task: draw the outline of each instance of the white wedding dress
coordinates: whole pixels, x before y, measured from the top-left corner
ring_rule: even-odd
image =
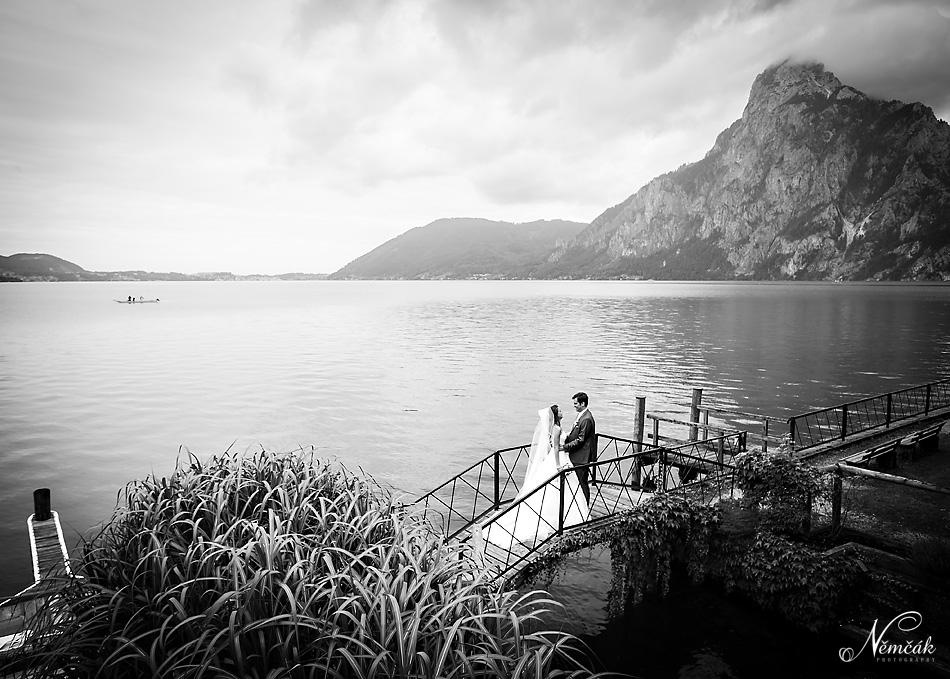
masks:
[[[570,463],[567,454],[557,450],[561,442],[561,430],[554,422],[553,414],[549,407],[539,411],[539,421],[536,427],[529,454],[528,466],[523,484],[512,504],[504,508],[482,526],[481,536],[485,545],[490,543],[509,550],[516,541],[530,547],[539,543],[558,529],[561,504],[561,478],[557,476],[559,455],[562,463]],[[568,470],[564,475],[564,528],[587,521],[589,513],[588,505],[575,473]]]

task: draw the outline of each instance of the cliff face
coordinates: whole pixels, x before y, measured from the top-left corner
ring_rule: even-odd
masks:
[[[741,119],[725,130],[702,160],[656,178],[624,202],[604,212],[572,241],[559,245],[537,275],[578,277],[717,278],[884,280],[950,279],[950,126],[936,118],[927,106],[875,100],[844,84],[819,64],[783,64],[771,67],[757,77]]]

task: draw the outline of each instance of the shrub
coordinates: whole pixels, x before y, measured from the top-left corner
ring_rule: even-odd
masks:
[[[464,547],[447,543],[393,503],[392,497],[370,481],[302,451],[287,455],[264,452],[250,456],[225,454],[204,464],[193,458],[177,467],[169,479],[152,477],[128,484],[111,519],[83,547],[80,562],[72,569],[79,575],[49,607],[37,633],[48,641],[28,659],[29,671],[41,676],[154,677],[464,677],[589,675],[578,641],[568,634],[544,630],[538,620],[554,603],[542,593],[499,592],[484,581],[478,558]]]

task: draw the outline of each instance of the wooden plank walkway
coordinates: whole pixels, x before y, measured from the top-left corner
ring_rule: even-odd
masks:
[[[68,555],[57,512],[52,512],[51,518],[41,522],[32,517],[27,521],[30,529],[31,548],[33,556],[34,580],[38,582],[45,578],[58,577],[71,574],[68,559]]]
[[[0,602],[0,661],[27,643],[31,621],[50,596],[54,596],[62,586],[63,578],[72,576],[68,554],[57,512],[49,512],[50,518],[43,520],[36,520],[34,513],[27,521],[33,565],[34,583],[14,596]]]

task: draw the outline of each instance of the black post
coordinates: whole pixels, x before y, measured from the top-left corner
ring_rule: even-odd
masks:
[[[562,470],[559,474],[559,507],[558,528],[558,532],[562,533],[564,528],[565,502],[564,491],[565,493],[565,472]]]
[[[925,411],[924,409],[925,415],[928,414],[930,405],[931,395],[931,385],[929,382],[926,386]]]
[[[886,403],[886,419],[885,424],[888,429],[891,421],[892,409],[892,393],[888,393]]]
[[[796,442],[796,418],[791,416],[788,420],[789,426],[789,433],[791,441],[791,445],[793,450]]]
[[[500,505],[500,481],[499,477],[500,461],[500,451],[495,451],[494,456],[494,509],[497,510]]]
[[[847,434],[848,409],[848,405],[844,404],[842,407],[841,438],[843,441]]]
[[[52,518],[50,488],[35,489],[33,494],[34,500],[34,520],[39,521],[45,521]]]
[[[660,452],[660,463],[659,468],[662,475],[662,488],[665,492],[667,489],[667,478],[668,456],[667,451],[664,447]]]

